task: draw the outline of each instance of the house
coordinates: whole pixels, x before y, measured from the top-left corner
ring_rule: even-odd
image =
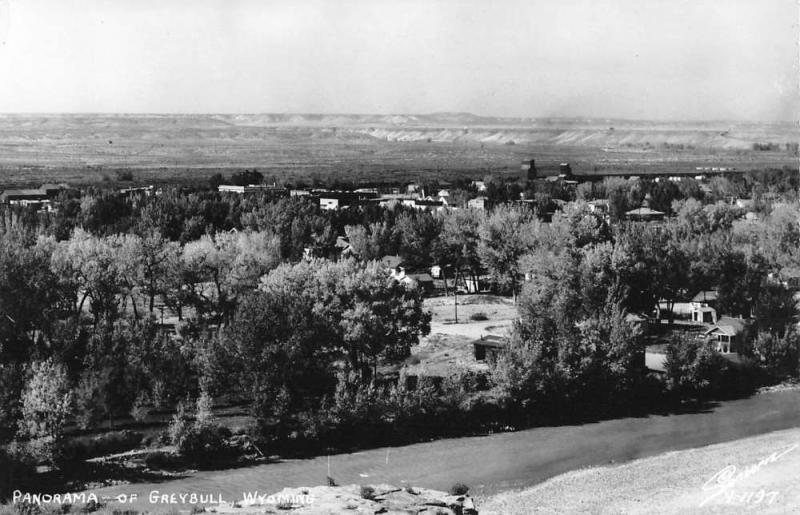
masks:
[[[725,317],[719,319],[714,326],[705,332],[704,335],[709,340],[716,342],[716,350],[722,354],[726,354],[739,353],[745,340],[748,323],[746,320],[739,318]]]
[[[632,221],[639,221],[643,222],[660,221],[664,219],[665,213],[660,211],[654,210],[643,204],[642,207],[625,212],[626,219]]]
[[[706,306],[695,306],[693,305],[691,313],[691,321],[708,324],[715,324],[717,321],[717,313],[714,307]]]
[[[218,185],[218,191],[222,193],[235,193],[240,194],[262,192],[278,197],[285,196],[290,192],[285,188],[276,185],[256,184],[251,184],[246,186],[234,185]]]
[[[348,206],[340,198],[328,197],[320,197],[319,202],[320,208],[326,210],[333,210]]]
[[[414,273],[412,274],[407,274],[407,276],[411,282],[410,284],[422,290],[423,292],[428,293],[432,292],[434,289],[434,279],[430,274],[426,273]]]
[[[718,296],[718,292],[714,290],[698,292],[692,299],[690,303],[691,307],[691,320],[694,322],[713,324],[717,323],[717,312],[715,307]]]
[[[476,361],[487,362],[496,362],[498,355],[508,346],[508,338],[495,335],[483,335],[480,339],[473,341],[474,356]]]
[[[439,265],[433,265],[430,269],[430,273],[432,277],[438,279],[442,277],[442,267]]]
[[[469,200],[467,203],[468,208],[476,209],[485,210],[491,209],[492,203],[487,197],[483,196]]]
[[[45,191],[38,189],[16,189],[14,190],[7,190],[0,194],[0,203],[12,205],[29,206],[43,206],[49,203],[49,198]]]
[[[148,186],[144,186],[124,188],[120,189],[119,193],[123,196],[129,197],[138,195],[149,196],[154,192],[154,188],[153,184]]]
[[[475,188],[477,192],[483,192],[487,190],[487,187],[484,181],[471,181],[471,186]]]
[[[420,210],[427,210],[431,211],[435,210],[437,211],[442,209],[447,206],[440,200],[429,199],[418,199],[414,201],[413,208]]]
[[[407,274],[404,268],[400,266],[389,270],[390,277],[394,280],[402,284],[408,288],[417,288],[421,290],[425,293],[431,292],[434,288],[434,281],[430,274],[426,273],[419,273]]]

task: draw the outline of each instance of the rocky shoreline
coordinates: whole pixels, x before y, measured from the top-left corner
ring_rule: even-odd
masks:
[[[441,491],[412,487],[401,488],[389,485],[369,485],[321,486],[314,487],[287,488],[277,493],[230,504],[225,503],[206,510],[210,513],[228,514],[273,513],[299,513],[306,515],[341,513],[360,514],[405,514],[434,515],[479,515],[474,503],[470,495],[452,495]]]

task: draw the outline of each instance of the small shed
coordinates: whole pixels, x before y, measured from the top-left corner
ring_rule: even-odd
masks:
[[[499,353],[507,347],[508,343],[508,339],[504,337],[495,335],[484,335],[480,339],[473,341],[474,354],[476,361],[481,361],[496,362]]]

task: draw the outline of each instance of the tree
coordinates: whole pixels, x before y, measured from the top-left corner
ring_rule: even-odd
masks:
[[[457,284],[460,275],[467,273],[475,283],[482,267],[478,251],[480,241],[479,228],[484,217],[483,211],[472,209],[446,210],[442,215],[442,225],[438,240],[435,244],[433,250],[433,258],[441,267],[444,274],[450,265],[455,271],[454,278]]]
[[[96,237],[81,229],[76,229],[72,237],[56,246],[51,259],[53,269],[59,276],[63,283],[72,285],[77,291],[74,315],[81,315],[86,300],[90,300],[90,308],[96,323],[102,319],[113,319],[117,316],[120,300],[128,275],[121,272],[121,266],[125,266],[129,261],[119,260],[124,238],[119,236],[103,237]]]
[[[26,386],[21,399],[22,413],[20,424],[20,435],[36,440],[46,457],[52,461],[55,460],[63,442],[64,432],[68,418],[71,413],[73,398],[69,385],[66,369],[61,365],[53,361],[34,362],[31,367],[31,376]]]
[[[134,255],[135,263],[135,276],[134,283],[136,287],[145,297],[149,313],[153,314],[155,306],[155,299],[159,296],[166,296],[170,291],[179,287],[180,264],[181,249],[178,244],[165,239],[158,231],[153,231],[140,240]]]
[[[562,247],[560,246],[582,247],[587,245],[600,243],[611,240],[611,233],[601,214],[592,211],[586,202],[570,202],[565,205],[563,209],[554,214],[550,226],[551,246]]]
[[[387,255],[391,255],[397,252],[396,236],[392,228],[386,221],[381,222],[374,222],[367,225],[346,225],[345,232],[349,243],[355,255],[365,261],[378,260]]]
[[[689,266],[679,235],[671,226],[663,227],[645,223],[638,224],[631,225],[619,235],[614,251],[613,264],[626,291],[626,308],[633,312],[651,313],[657,308],[660,300],[666,301],[671,323],[672,319],[672,306],[676,300],[684,294],[688,287],[686,272]]]
[[[264,232],[245,231],[237,233],[219,233],[214,236],[207,235],[196,241],[188,243],[183,250],[183,263],[186,272],[185,276],[192,293],[190,300],[202,315],[208,316],[219,322],[228,320],[233,313],[238,299],[243,293],[256,287],[260,278],[280,263],[278,238]]]
[[[753,307],[753,313],[758,325],[759,330],[773,334],[785,336],[790,328],[794,324],[797,317],[797,306],[793,292],[781,284],[767,280],[761,287]]]
[[[51,336],[54,323],[67,314],[75,296],[75,291],[70,289],[51,269],[50,263],[55,243],[52,238],[36,237],[31,233],[16,228],[0,236],[0,363],[20,363],[28,361],[42,336]]]
[[[478,254],[483,265],[488,269],[492,279],[499,288],[511,290],[516,300],[518,289],[520,269],[519,260],[533,245],[535,241],[535,236],[539,231],[539,223],[535,221],[530,213],[512,207],[500,206],[487,217],[482,220],[478,230],[480,241],[478,247]]]
[[[380,362],[396,363],[406,358],[419,336],[429,331],[430,315],[423,311],[421,292],[390,280],[377,264],[346,259],[338,262],[319,260],[281,265],[262,279],[259,291],[245,297],[236,312],[235,322],[224,333],[225,346],[232,354],[232,370],[251,394],[255,414],[262,420],[285,420],[288,414],[315,406],[325,394],[332,393],[336,369],[344,365],[368,384]]]
[[[420,212],[404,212],[397,219],[394,228],[397,234],[399,253],[410,267],[420,268],[430,266],[432,262],[432,254],[441,229],[441,220],[434,217],[430,212],[422,211]]]
[[[707,340],[702,340],[689,336],[673,338],[667,346],[665,364],[668,389],[682,398],[702,398],[712,393],[714,389],[720,388],[723,376],[727,366],[723,358],[714,350],[713,343]]]

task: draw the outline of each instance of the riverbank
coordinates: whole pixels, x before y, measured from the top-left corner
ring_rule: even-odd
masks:
[[[660,513],[664,514],[711,513],[738,513],[745,512],[779,514],[800,512],[800,433],[800,429],[791,429],[750,438],[688,450],[673,452],[620,465],[585,469],[567,473],[525,490],[507,492],[477,501],[481,514],[504,515],[542,513],[554,514],[593,513]]]
[[[326,484],[326,477],[331,476],[339,484],[391,484],[400,487],[411,486],[447,490],[457,481],[471,486],[470,493],[484,498],[505,491],[530,487],[566,472],[653,456],[666,452],[706,446],[800,426],[800,391],[788,390],[762,394],[746,399],[727,401],[690,413],[655,415],[617,419],[579,425],[548,427],[477,437],[446,439],[424,443],[306,459],[295,459],[229,470],[189,472],[183,478],[162,482],[121,485],[94,490],[101,497],[136,494],[138,501],[128,508],[147,510],[149,492],[158,491],[159,495],[190,492],[221,496],[226,500],[241,499],[245,491],[276,492],[284,488]]]

